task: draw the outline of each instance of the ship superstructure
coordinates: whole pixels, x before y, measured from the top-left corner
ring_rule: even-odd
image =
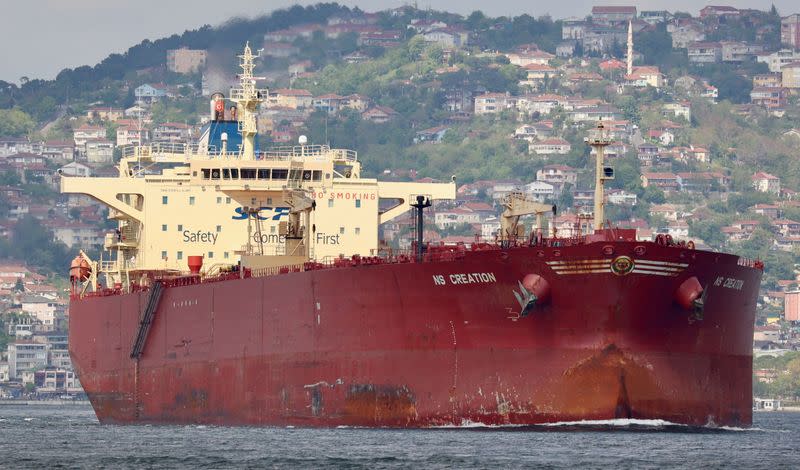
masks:
[[[106,235],[104,247],[111,257],[99,263],[95,271],[111,277],[108,285],[125,284],[145,272],[186,271],[188,256],[203,256],[207,267],[234,265],[249,255],[273,255],[260,260],[261,265],[284,265],[312,260],[324,261],[339,257],[376,256],[378,251],[378,225],[408,211],[408,203],[418,195],[436,199],[455,199],[455,182],[432,184],[384,182],[361,176],[361,166],[355,151],[308,144],[302,136],[298,145],[256,151],[256,114],[258,106],[268,95],[268,90],[256,88],[252,65],[255,57],[248,45],[241,56],[240,86],[231,90],[230,100],[237,104],[226,116],[227,107],[218,95],[212,102],[212,118],[205,131],[201,144],[157,144],[125,147],[119,165],[119,176],[111,178],[62,178],[62,192],[87,194],[110,207],[109,217],[118,221],[119,229]],[[380,206],[381,201],[391,201],[391,205]]]
[[[652,241],[637,240],[635,231],[614,228],[603,219],[604,182],[614,176],[602,159],[608,141],[602,122],[586,141],[596,149],[594,212],[582,220],[591,221],[579,235],[567,237],[543,229],[545,218],[557,209],[514,193],[505,198],[497,243],[448,246],[427,243],[422,239],[424,211],[434,199],[454,198],[454,184],[385,183],[362,177],[355,152],[307,145],[262,152],[255,148],[252,114],[264,93],[253,85],[251,51],[245,48],[241,86],[230,94],[237,104],[226,116],[225,103],[213,102],[214,117],[199,148],[138,147],[122,159],[118,178],[63,178],[64,191],[89,194],[108,205],[120,228],[105,238],[111,255],[97,263],[78,256],[71,267],[70,355],[101,423],[209,423],[229,425],[376,426],[413,427],[472,424],[519,424],[617,418],[660,419],[693,425],[750,425],[752,418],[752,342],[754,313],[764,264],[733,255],[695,249],[694,243],[660,235]],[[379,253],[376,226],[412,207],[418,212],[414,253]],[[533,215],[538,223],[526,230],[520,218]],[[98,272],[107,276],[104,287],[98,280]]]

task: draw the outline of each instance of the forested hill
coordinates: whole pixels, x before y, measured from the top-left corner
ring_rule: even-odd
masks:
[[[66,102],[69,97],[75,98],[99,88],[110,81],[122,80],[132,71],[163,65],[167,50],[182,47],[201,49],[219,48],[232,50],[239,50],[247,40],[259,45],[263,41],[264,33],[287,28],[299,24],[325,22],[329,16],[351,13],[351,8],[333,3],[320,3],[312,6],[294,6],[252,19],[234,18],[217,27],[207,25],[153,41],[145,40],[122,54],[112,54],[98,64],[91,66],[86,65],[61,71],[54,80],[30,79],[22,77],[21,86],[0,80],[0,108],[21,108],[32,114],[34,118],[41,121],[55,112],[55,106]]]

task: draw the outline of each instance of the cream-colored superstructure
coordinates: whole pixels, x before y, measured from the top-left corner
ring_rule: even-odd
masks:
[[[455,199],[455,182],[433,184],[384,182],[362,177],[356,152],[319,145],[301,145],[273,149],[262,153],[253,152],[252,118],[263,95],[253,87],[252,69],[243,67],[242,88],[232,90],[232,99],[238,103],[239,128],[243,136],[242,149],[214,152],[207,148],[181,144],[155,145],[125,148],[119,166],[119,177],[61,177],[61,192],[86,194],[109,206],[109,217],[118,221],[119,229],[106,235],[104,248],[109,252],[97,269],[111,276],[114,282],[124,282],[137,272],[158,270],[187,271],[188,256],[204,256],[205,271],[210,272],[215,265],[235,265],[244,254],[267,255],[282,259],[311,259],[322,261],[341,256],[378,255],[378,225],[406,212],[416,195],[425,195],[433,199]],[[253,62],[250,50],[246,48],[242,63]]]

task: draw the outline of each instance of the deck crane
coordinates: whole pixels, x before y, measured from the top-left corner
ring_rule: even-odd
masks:
[[[519,220],[521,216],[525,215],[536,214],[536,226],[534,230],[541,230],[543,223],[543,216],[549,212],[556,216],[557,210],[555,205],[544,204],[533,200],[521,192],[512,192],[503,199],[504,210],[501,216],[500,241],[504,242],[516,240],[524,235],[524,225],[520,224]]]

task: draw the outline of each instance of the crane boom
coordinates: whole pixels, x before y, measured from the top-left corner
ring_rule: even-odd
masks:
[[[518,238],[524,234],[524,227],[518,223],[521,216],[535,214],[536,216],[536,228],[541,229],[544,214],[551,213],[555,216],[557,209],[555,205],[544,204],[531,199],[521,192],[512,192],[503,199],[503,205],[505,208],[501,216],[501,221],[500,240],[510,240]]]

